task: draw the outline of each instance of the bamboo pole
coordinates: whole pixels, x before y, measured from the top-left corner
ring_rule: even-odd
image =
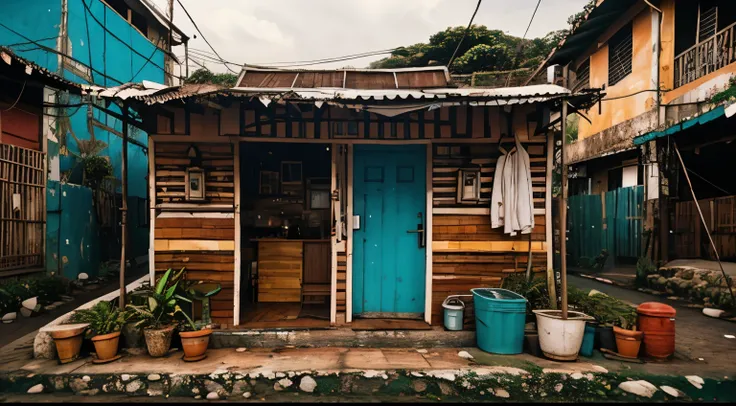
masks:
[[[128,142],[128,107],[127,103],[123,103],[122,114],[122,132],[123,136],[122,145],[122,162],[121,166],[122,178],[122,193],[121,216],[121,253],[119,279],[120,286],[119,303],[119,308],[124,309],[125,305],[125,277],[126,255],[127,225],[127,202],[128,192],[127,188],[128,176],[127,168]]]
[[[560,233],[561,277],[561,313],[562,319],[567,319],[568,313],[567,265],[567,243],[566,238],[567,227],[568,171],[566,152],[566,132],[567,126],[566,122],[567,112],[567,98],[562,98],[561,121],[562,142],[561,149],[561,163],[562,167],[561,182],[560,223]]]
[[[698,200],[696,196],[685,165],[678,148],[675,142],[673,140],[673,145],[689,187],[695,204],[698,210],[701,221],[705,229],[719,265],[721,271],[726,281],[729,292],[732,299],[732,304],[736,306],[736,298],[732,289],[731,282],[724,269],[717,249],[708,226],[705,220]]]

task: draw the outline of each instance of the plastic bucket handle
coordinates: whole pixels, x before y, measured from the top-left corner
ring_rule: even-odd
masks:
[[[457,297],[453,296],[448,296],[442,304],[444,308],[447,305],[460,305],[464,310],[465,308],[465,304],[462,300]]]

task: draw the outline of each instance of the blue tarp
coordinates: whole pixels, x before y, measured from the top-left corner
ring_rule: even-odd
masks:
[[[655,139],[658,138],[672,135],[680,131],[688,129],[696,125],[702,125],[721,117],[725,115],[725,106],[719,106],[711,111],[669,127],[662,131],[653,131],[643,135],[633,138],[633,144],[638,146]]]

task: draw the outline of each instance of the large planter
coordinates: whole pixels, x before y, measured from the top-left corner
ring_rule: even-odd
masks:
[[[69,325],[62,325],[54,326],[48,329],[48,332],[54,340],[59,360],[62,364],[71,362],[77,359],[79,356],[83,340],[83,334],[89,324],[71,324]]]
[[[208,328],[206,329],[196,331],[180,332],[180,336],[184,353],[185,355],[183,359],[186,361],[197,361],[204,359],[208,346],[210,337],[212,330]]]
[[[119,342],[121,333],[119,331],[108,334],[95,336],[91,339],[94,344],[96,353],[99,361],[108,361],[114,359],[118,352]]]
[[[637,358],[638,356],[643,336],[643,331],[635,331],[623,329],[615,326],[613,329],[616,339],[616,344],[618,349],[617,353],[624,357]]]
[[[143,330],[148,351],[150,356],[155,357],[161,357],[167,354],[170,348],[174,330],[174,326],[169,326],[157,329],[148,328]]]
[[[583,341],[585,326],[585,322],[594,320],[593,318],[580,312],[572,311],[568,311],[568,315],[567,319],[562,319],[562,312],[559,310],[533,310],[537,318],[537,322],[540,345],[541,349],[545,356],[551,359],[562,361],[572,361],[576,360]]]
[[[141,328],[135,326],[135,323],[126,323],[122,328],[122,336],[123,334],[125,348],[143,348],[145,345],[145,341],[143,332]]]

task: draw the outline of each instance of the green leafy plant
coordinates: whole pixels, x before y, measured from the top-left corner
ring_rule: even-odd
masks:
[[[94,189],[96,189],[104,179],[113,176],[113,168],[108,158],[101,156],[93,155],[83,158],[84,168],[84,184]]]
[[[111,302],[107,301],[100,301],[91,308],[87,309],[76,310],[71,317],[70,321],[74,323],[89,323],[87,334],[88,338],[98,335],[104,335],[119,331],[121,327],[124,323],[127,315]]]
[[[653,261],[649,257],[643,256],[638,259],[636,266],[636,277],[635,281],[637,286],[644,287],[647,285],[647,278],[648,276],[657,272],[657,268]]]
[[[180,301],[191,303],[190,299],[176,292],[179,285],[187,282],[183,280],[184,268],[172,277],[172,269],[168,269],[164,275],[158,280],[154,288],[141,289],[131,292],[131,296],[137,296],[145,299],[145,303],[141,305],[129,304],[125,307],[130,320],[135,322],[135,327],[150,328],[159,328],[175,323],[175,315],[179,313],[183,313],[178,303]]]
[[[636,324],[637,314],[634,307],[620,300],[600,292],[589,293],[573,287],[568,287],[568,302],[571,308],[582,312],[596,319],[596,321],[603,325],[618,326],[625,329],[630,329]]]
[[[550,304],[546,279],[542,278],[535,278],[528,282],[524,273],[517,273],[506,277],[502,283],[502,288],[512,291],[527,298],[527,311],[528,315],[533,315],[533,310],[546,309],[550,309]]]

